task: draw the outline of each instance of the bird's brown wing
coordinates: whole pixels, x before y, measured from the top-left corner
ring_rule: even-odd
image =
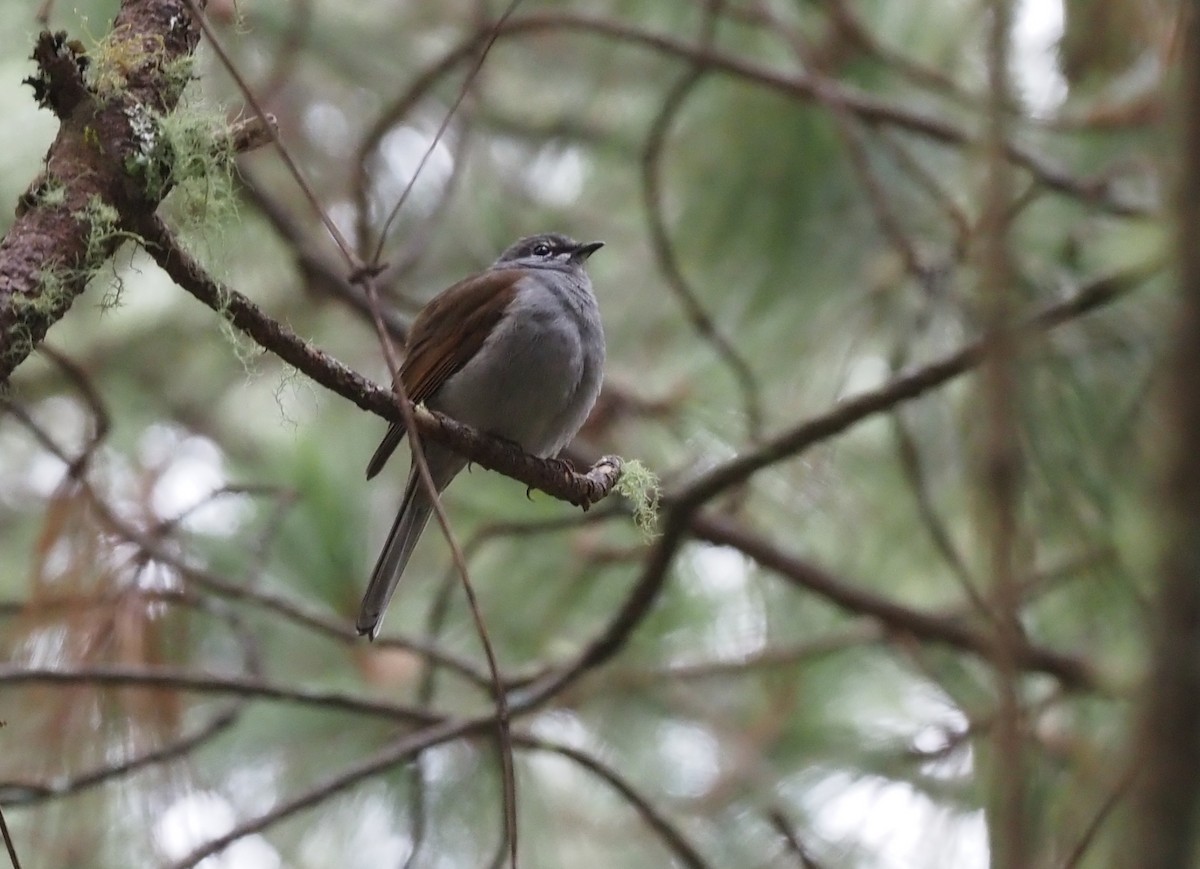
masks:
[[[517,292],[517,283],[524,274],[519,268],[488,271],[465,279],[445,290],[425,305],[414,320],[407,344],[407,353],[398,373],[409,400],[416,404],[424,402],[433,396],[444,383],[476,354],[501,318]],[[402,423],[393,423],[368,463],[367,478],[371,478],[379,472],[404,437],[405,431]]]

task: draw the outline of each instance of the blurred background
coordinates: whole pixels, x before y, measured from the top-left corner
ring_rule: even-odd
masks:
[[[992,5],[972,0],[637,0],[518,3],[471,0],[210,0],[207,14],[240,77],[278,122],[282,140],[326,212],[363,258],[387,264],[377,281],[399,336],[418,306],[523,235],[551,229],[608,244],[589,264],[609,337],[605,390],[573,453],[637,458],[661,477],[665,513],[693,481],[867,395],[884,394],[875,410],[778,452],[709,498],[672,553],[662,583],[610,659],[512,721],[521,865],[529,867],[986,867],[1011,846],[1032,866],[1109,866],[1125,825],[1130,718],[1148,644],[1144,619],[1154,580],[1162,425],[1153,400],[1169,317],[1166,204],[1174,166],[1163,89],[1174,60],[1179,10],[1167,0],[1024,0],[1011,5],[1007,95],[988,80]],[[0,801],[25,867],[194,866],[208,841],[238,831],[206,867],[470,867],[504,860],[501,766],[490,727],[380,759],[405,739],[427,738],[430,716],[486,717],[494,702],[478,633],[441,533],[426,533],[374,646],[353,637],[352,618],[408,473],[404,454],[368,485],[362,471],[386,426],[259,349],[174,285],[135,244],[125,244],[12,379],[0,424]],[[525,681],[575,661],[654,571],[657,548],[616,496],[585,513],[477,467],[443,498],[504,676]],[[380,384],[389,376],[362,291],[278,152],[269,146],[239,158],[235,172],[174,193],[161,211],[209,271],[300,335]],[[0,2],[0,203],[14,204],[35,177],[58,124],[24,85],[39,12],[91,48],[108,32],[116,1]],[[1058,310],[1056,325],[1023,334],[1005,403],[974,373],[944,379],[913,400],[888,399],[889,384],[972,345],[996,320],[995,293],[1013,323]],[[184,109],[229,122],[252,113],[233,76],[202,41]],[[1008,502],[988,471],[999,431],[1017,488]],[[1007,619],[1024,631],[1007,656],[990,652]],[[997,568],[997,509],[1014,519]],[[1009,243],[986,234],[997,201]]]

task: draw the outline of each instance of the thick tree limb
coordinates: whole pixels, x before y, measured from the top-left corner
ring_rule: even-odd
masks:
[[[1194,4],[1186,4],[1179,53],[1182,63],[1177,101],[1180,117],[1176,154],[1181,165],[1176,192],[1176,247],[1179,263],[1179,301],[1163,425],[1169,452],[1163,489],[1164,508],[1159,529],[1164,545],[1157,602],[1150,633],[1153,645],[1145,696],[1131,744],[1138,771],[1133,790],[1132,833],[1125,844],[1125,866],[1143,869],[1167,869],[1196,865],[1200,827],[1200,703],[1200,418],[1200,392],[1195,381],[1200,365],[1200,250],[1195,241],[1200,219],[1200,14]]]
[[[153,212],[165,191],[148,192],[126,168],[126,161],[143,152],[146,120],[173,110],[190,75],[185,65],[200,37],[185,4],[177,0],[125,0],[97,62],[97,79],[109,83],[101,94],[84,82],[82,50],[61,34],[41,33],[33,55],[40,73],[30,81],[40,102],[57,113],[62,123],[47,155],[44,175],[24,198],[16,221],[0,244],[0,380],[2,384],[44,337],[49,327],[64,315],[94,273],[116,249],[124,235],[120,215]]]

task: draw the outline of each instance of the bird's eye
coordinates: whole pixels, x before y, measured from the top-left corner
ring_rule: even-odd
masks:
[[[535,256],[543,257],[548,256],[551,252],[551,246],[544,242],[536,244],[533,248],[532,251]]]

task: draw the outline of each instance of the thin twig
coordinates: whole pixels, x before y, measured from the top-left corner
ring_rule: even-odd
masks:
[[[21,869],[21,865],[2,810],[0,808],[0,834],[3,838],[5,846],[14,869]]]
[[[990,610],[977,587],[965,559],[958,549],[935,504],[926,478],[925,467],[917,441],[900,412],[891,414],[892,427],[894,432],[899,463],[913,495],[919,517],[933,544],[951,570],[963,592],[981,615],[990,615]]]
[[[404,238],[400,250],[394,253],[377,277],[378,285],[395,287],[404,284],[418,266],[442,224],[452,213],[450,207],[460,186],[467,177],[468,152],[472,144],[474,114],[464,114],[460,107],[460,119],[456,134],[448,146],[451,150],[450,159],[452,164],[449,175],[439,188],[437,201],[430,206],[425,207],[419,224],[409,229]],[[391,296],[401,303],[412,303],[403,292],[393,292]]]
[[[262,831],[306,809],[319,804],[365,780],[409,761],[421,752],[457,739],[489,730],[495,727],[494,714],[467,719],[450,719],[397,739],[372,755],[347,768],[327,777],[293,798],[280,801],[268,811],[238,824],[224,834],[206,842],[173,864],[170,869],[189,869],[241,839]]]
[[[962,257],[967,250],[972,233],[972,221],[954,199],[953,194],[945,188],[941,180],[921,162],[899,135],[890,130],[881,130],[878,138],[889,150],[895,164],[905,173],[948,218],[953,227],[954,242],[952,256],[956,260]]]
[[[335,242],[352,271],[359,272],[363,265],[353,249],[322,205],[288,149],[284,144],[276,126],[236,66],[232,61],[209,23],[204,11],[195,0],[184,0],[222,65],[264,126],[287,169],[297,183],[306,199]]]
[[[548,30],[574,31],[593,34],[645,47],[661,54],[703,64],[709,68],[794,98],[811,101],[822,88],[826,99],[838,102],[869,126],[893,127],[940,143],[962,148],[974,147],[977,137],[971,127],[922,110],[900,104],[844,83],[826,80],[820,82],[806,72],[786,73],[751,60],[703,48],[670,35],[640,29],[619,20],[571,13],[541,13],[508,20],[502,29],[504,36],[527,38]],[[1062,194],[1085,201],[1102,210],[1124,216],[1146,216],[1156,213],[1157,204],[1137,202],[1122,197],[1101,179],[1080,178],[1024,144],[1013,141],[1005,143],[1006,158],[1032,174],[1041,185]],[[467,37],[428,69],[404,95],[403,103],[411,106],[443,76],[470,57],[480,43],[490,37],[491,30],[481,30]]]
[[[517,829],[515,768],[512,759],[509,717],[506,696],[496,657],[472,586],[466,561],[444,508],[438,488],[433,481],[422,442],[422,433],[416,424],[417,414],[409,399],[392,342],[383,322],[379,297],[373,282],[366,280],[365,287],[374,323],[402,415],[404,430],[409,437],[413,473],[418,474],[419,482],[431,504],[438,525],[451,551],[452,562],[461,581],[484,652],[492,682],[493,696],[497,711],[496,723],[498,748],[501,761],[503,824],[506,839],[509,843],[513,869],[517,867]],[[398,211],[416,178],[414,174],[384,227],[375,257],[380,253],[389,223]],[[452,109],[420,164],[422,168],[454,114]],[[467,90],[465,85],[459,101]],[[481,55],[479,66],[484,62]]]
[[[668,92],[650,127],[641,159],[643,200],[653,250],[662,274],[696,333],[710,345],[732,374],[740,392],[749,440],[756,441],[762,435],[763,419],[759,385],[751,366],[715,322],[684,275],[666,224],[663,202],[662,166],[667,136],[685,101],[705,76],[706,69],[702,61],[696,61]],[[718,0],[708,0],[700,40],[706,50],[710,49],[715,35],[716,21],[724,4]]]
[[[706,862],[678,828],[672,824],[628,781],[615,770],[595,757],[575,747],[542,739],[522,733],[514,733],[513,738],[514,744],[529,749],[556,754],[568,759],[599,778],[619,793],[636,809],[646,823],[683,865],[696,869],[707,869],[710,864]]]
[[[1062,864],[1061,869],[1076,869],[1081,863],[1103,827],[1119,803],[1129,792],[1136,774],[1136,767],[1130,763],[1100,804]]]
[[[69,357],[50,346],[43,344],[39,348],[40,352],[52,359],[76,387],[91,413],[94,425],[87,442],[77,457],[68,464],[68,473],[72,476],[78,476],[85,472],[91,459],[99,445],[106,439],[111,428],[111,418],[106,405],[92,383],[91,379],[82,367],[73,362]]]
[[[377,266],[391,225],[407,200],[418,178],[446,132],[450,123],[472,86],[505,23],[513,15],[522,0],[511,0],[494,24],[490,25],[490,33],[483,45],[473,66],[468,73],[457,95],[397,201],[388,215],[380,232],[378,242],[369,259],[370,264]]]
[[[912,608],[837,577],[817,565],[785,553],[764,537],[727,519],[702,514],[693,520],[692,530],[699,539],[735,548],[759,563],[853,614],[874,617],[892,634],[913,636],[925,642],[940,643],[989,659],[993,652],[993,641],[988,632],[974,627],[960,619]],[[1103,685],[1088,659],[1056,651],[1023,639],[1011,651],[1015,668],[1051,674],[1069,688],[1101,690]]]
[[[447,720],[442,715],[390,702],[361,697],[333,690],[324,690],[274,682],[235,674],[224,675],[200,673],[191,670],[171,667],[99,666],[70,669],[64,668],[0,666],[0,684],[91,684],[179,690],[188,692],[248,697],[315,708],[353,713],[413,724],[435,725]]]
[[[783,838],[790,852],[796,856],[802,869],[821,869],[820,865],[811,855],[808,850],[795,831],[792,824],[784,814],[782,809],[774,808],[767,813],[767,818]]]
[[[501,765],[504,838],[507,842],[511,866],[516,869],[518,856],[517,804],[516,779],[510,730],[510,714],[505,686],[487,630],[485,621],[467,572],[465,558],[456,543],[452,542],[456,565],[478,635],[485,654],[492,683],[496,714],[497,742]]]
[[[518,869],[518,841],[515,766],[513,762],[509,716],[504,682],[470,578],[467,565],[441,501],[440,494],[431,477],[421,439],[395,355],[390,336],[384,326],[377,290],[368,277],[380,269],[379,261],[391,224],[398,215],[428,161],[436,149],[484,63],[504,23],[516,10],[522,0],[513,0],[492,26],[490,36],[483,45],[458,94],[381,229],[378,243],[365,268],[360,271],[359,278],[364,280],[368,302],[404,419],[404,429],[409,435],[414,470],[419,476],[420,483],[432,505],[437,521],[450,548],[453,561],[464,589],[492,680],[496,717],[497,739],[501,770],[504,839],[508,842],[511,869]]]
[[[162,764],[188,754],[222,734],[237,721],[242,707],[235,702],[219,712],[209,721],[194,731],[159,747],[101,768],[68,777],[56,777],[47,783],[0,781],[0,805],[16,805],[25,806],[73,795],[153,765]]]

